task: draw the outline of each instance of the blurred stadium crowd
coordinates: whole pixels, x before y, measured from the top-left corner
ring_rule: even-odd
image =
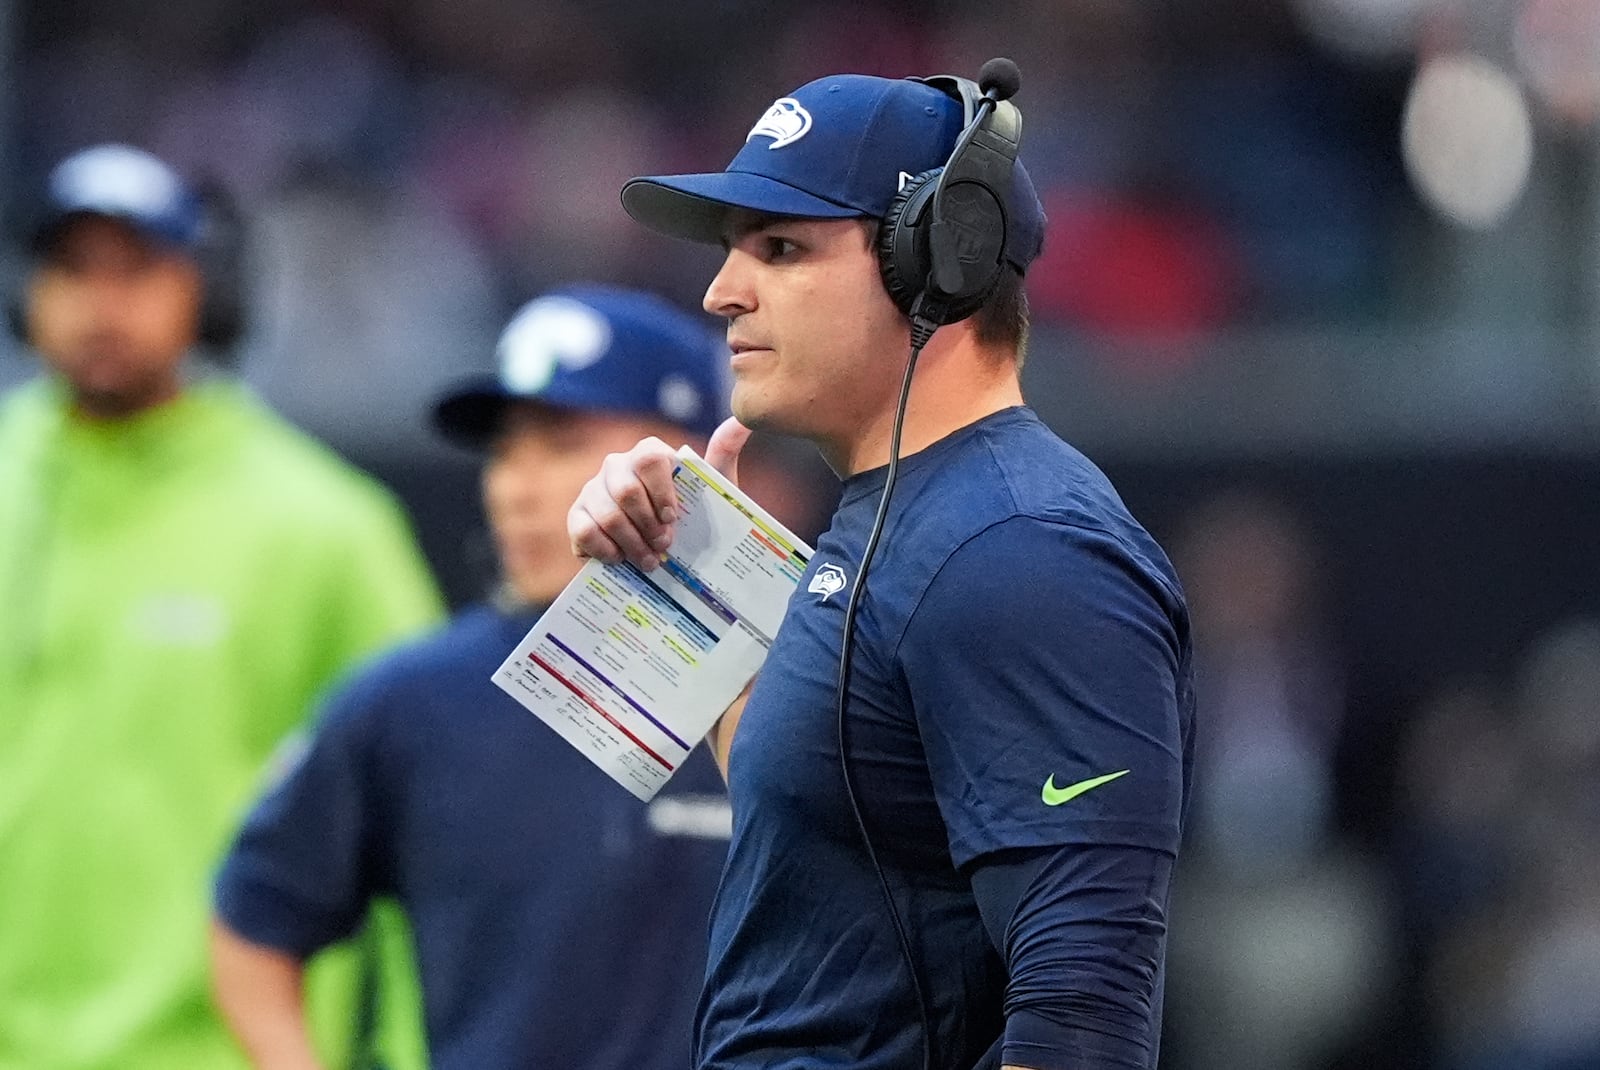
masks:
[[[75,147],[112,138],[151,148],[187,172],[214,175],[241,197],[255,236],[255,325],[243,374],[278,407],[395,483],[440,562],[457,560],[475,493],[463,461],[428,444],[420,413],[440,384],[484,363],[504,314],[533,292],[577,276],[648,286],[695,305],[712,255],[653,237],[620,212],[616,194],[627,176],[717,166],[776,91],[827,71],[972,73],[989,54],[1014,54],[1024,74],[1025,150],[1053,228],[1028,283],[1038,326],[1029,371],[1038,411],[1105,465],[1174,556],[1191,594],[1201,668],[1202,768],[1173,950],[1167,1066],[1331,1070],[1336,1067],[1575,1070],[1600,1065],[1600,588],[1593,561],[1600,312],[1600,5],[1590,0],[1026,0],[832,3],[442,0],[58,0],[11,5],[4,171],[13,219],[48,165]],[[483,579],[445,563],[439,571],[458,602]],[[0,385],[29,371],[16,350],[0,357]]]
[[[1579,617],[1549,627],[1515,652],[1499,672],[1486,667],[1421,685],[1413,702],[1388,709],[1351,689],[1349,655],[1333,636],[1319,548],[1302,519],[1267,497],[1233,492],[1209,501],[1189,517],[1175,550],[1195,608],[1200,693],[1206,720],[1187,874],[1176,909],[1173,1001],[1187,1066],[1576,1068],[1600,1065],[1600,897],[1600,812],[1594,787],[1600,768],[1600,723],[1593,708],[1600,678],[1600,621]]]

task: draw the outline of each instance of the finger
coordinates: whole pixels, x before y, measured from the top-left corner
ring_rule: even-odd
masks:
[[[735,417],[728,417],[713,433],[706,447],[706,461],[734,483],[738,483],[738,460],[752,433],[751,429],[742,425]]]
[[[575,552],[612,563],[624,558],[647,570],[656,567],[660,554],[672,543],[672,525],[677,516],[677,497],[672,477],[677,454],[660,438],[647,438],[625,453],[606,455],[599,473],[585,484],[568,515],[568,535]]]
[[[591,558],[610,564],[616,564],[624,559],[623,550],[600,527],[581,504],[575,503],[569,510],[567,525],[572,552],[580,558]]]
[[[676,451],[658,438],[649,438],[640,443],[630,452],[633,470],[646,492],[656,519],[662,524],[670,526],[677,518],[678,499],[673,477],[678,460]]]
[[[592,524],[597,531],[585,544],[603,548],[602,539],[607,539],[616,546],[619,556],[643,568],[653,568],[658,559],[658,552],[649,545],[648,539],[661,539],[666,533],[655,520],[649,535],[642,533],[636,521],[617,500],[615,495],[607,486],[603,476],[597,476],[587,484],[575,508],[583,514],[576,521],[577,534],[583,533],[587,524]]]
[[[676,496],[671,477],[674,458],[651,453],[635,456],[631,454],[609,457],[602,468],[600,479],[603,493],[621,514],[623,520],[642,540],[658,549],[665,549],[668,530],[676,516]],[[615,539],[617,534],[608,523],[605,530]]]

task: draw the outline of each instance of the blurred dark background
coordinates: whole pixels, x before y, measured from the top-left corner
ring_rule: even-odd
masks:
[[[251,219],[254,328],[239,369],[270,401],[398,489],[453,600],[476,598],[490,578],[472,461],[429,440],[422,414],[444,382],[486,367],[501,320],[539,288],[578,276],[636,283],[696,305],[716,254],[658,239],[624,217],[616,193],[629,175],[721,167],[773,97],[829,71],[973,74],[989,55],[1013,55],[1023,70],[1024,154],[1052,219],[1045,254],[1028,279],[1036,324],[1026,378],[1031,402],[1051,424],[1100,462],[1176,559],[1194,604],[1202,688],[1202,769],[1172,947],[1168,1068],[1589,1068],[1600,1066],[1600,593],[1593,532],[1600,530],[1600,4],[1593,0],[1028,0],[778,4],[755,0],[252,0],[0,2],[0,197],[13,225],[54,160],[96,140],[127,140],[232,188]],[[805,452],[774,447],[826,513],[832,480]],[[0,386],[32,372],[13,342],[0,356]]]

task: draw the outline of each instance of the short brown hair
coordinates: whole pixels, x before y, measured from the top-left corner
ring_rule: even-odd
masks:
[[[1019,370],[1025,358],[1029,332],[1029,307],[1022,274],[1008,263],[1003,265],[994,291],[971,317],[978,341],[984,345],[1012,351]],[[874,218],[861,218],[868,247],[877,251],[882,221]]]
[[[977,339],[986,345],[1013,350],[1019,369],[1025,358],[1029,332],[1029,307],[1022,275],[1008,264],[1001,268],[1000,278],[994,291],[972,317]]]

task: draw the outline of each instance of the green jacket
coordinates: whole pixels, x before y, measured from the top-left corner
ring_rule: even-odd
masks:
[[[62,386],[43,378],[0,398],[0,1070],[227,1070],[245,1065],[210,1000],[206,945],[211,872],[261,779],[268,755],[306,718],[318,694],[353,661],[436,621],[443,607],[398,506],[386,492],[228,382],[201,382],[175,402],[121,423],[92,423],[71,415]]]

